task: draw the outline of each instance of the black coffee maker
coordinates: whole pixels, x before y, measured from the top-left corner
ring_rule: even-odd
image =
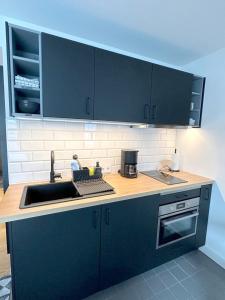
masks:
[[[136,178],[137,176],[137,160],[138,150],[121,150],[121,166],[120,173],[123,177],[132,178]]]

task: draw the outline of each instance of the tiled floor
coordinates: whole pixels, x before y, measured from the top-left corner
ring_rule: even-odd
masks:
[[[0,280],[0,300],[9,300],[10,296],[8,295],[10,295],[11,283],[11,278],[9,277],[2,277]]]
[[[145,273],[89,297],[85,300],[192,300],[225,300],[225,270],[219,266],[199,251],[194,251]]]
[[[130,279],[122,283],[86,298],[86,300],[225,300],[225,270],[219,266],[199,251],[194,251],[145,273]],[[4,300],[8,299],[8,296],[2,296],[6,291],[5,286],[1,287],[1,279],[0,281],[0,300]],[[7,283],[8,288],[11,283]],[[2,283],[6,284],[6,280]]]

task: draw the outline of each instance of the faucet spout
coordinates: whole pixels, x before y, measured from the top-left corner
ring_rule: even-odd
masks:
[[[61,173],[55,173],[54,168],[54,164],[55,160],[54,155],[54,151],[51,151],[51,164],[50,179],[50,183],[55,183],[55,178],[62,178]]]

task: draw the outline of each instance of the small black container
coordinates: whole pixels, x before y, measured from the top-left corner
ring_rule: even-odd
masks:
[[[88,168],[84,168],[81,170],[73,171],[73,180],[74,182],[81,181],[89,180],[98,179],[102,178],[102,172],[98,172],[98,173],[91,176],[89,174],[89,170]]]
[[[27,114],[39,114],[40,112],[40,103],[37,102],[29,99],[21,99],[17,100],[17,105],[19,112]]]

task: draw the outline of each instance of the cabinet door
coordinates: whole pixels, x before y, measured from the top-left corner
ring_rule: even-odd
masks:
[[[120,282],[147,270],[150,269],[153,264],[152,257],[155,246],[157,223],[157,204],[159,197],[158,195],[143,197],[106,205],[102,207],[101,258],[100,270],[101,284],[100,283],[101,288],[105,288],[113,284]]]
[[[199,211],[199,215],[197,227],[196,241],[197,247],[200,247],[204,245],[206,240],[207,229],[208,221],[209,209],[210,205],[211,193],[212,185],[206,185],[201,188],[200,204]]]
[[[97,291],[98,287],[99,272],[100,218],[100,208],[86,208],[83,209],[28,219],[11,223],[11,229],[10,233],[11,241],[11,251],[13,292],[14,298],[18,300],[27,299],[55,300],[56,299],[81,299]]]
[[[95,101],[94,118],[98,120],[119,121],[128,122],[148,123],[149,119],[150,89],[151,91],[151,76],[152,64],[150,63],[122,55],[99,49],[95,49]]]
[[[89,46],[54,36],[47,34],[42,34],[42,78],[43,100],[43,113],[44,117],[68,118],[81,119],[93,119],[93,106],[94,64],[94,48]]]
[[[191,74],[162,66],[157,65],[153,65],[152,80],[151,106],[150,115],[150,123],[158,125],[189,125],[190,106],[192,89],[192,74]]]

